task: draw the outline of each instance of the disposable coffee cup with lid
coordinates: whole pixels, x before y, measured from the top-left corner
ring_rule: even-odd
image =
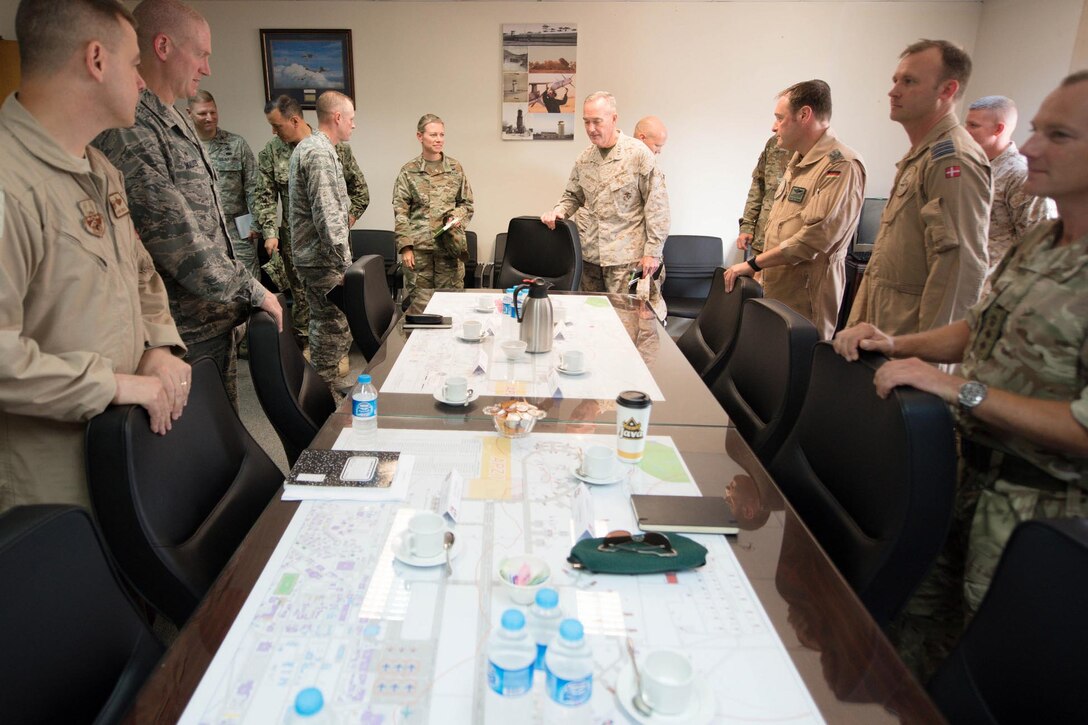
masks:
[[[652,404],[650,396],[640,391],[629,390],[621,392],[616,399],[617,405],[617,456],[622,462],[633,463],[641,462],[644,452],[647,432]]]

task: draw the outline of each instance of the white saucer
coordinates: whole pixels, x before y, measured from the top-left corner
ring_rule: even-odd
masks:
[[[444,549],[434,556],[426,557],[417,557],[403,550],[403,532],[393,539],[391,547],[395,558],[403,564],[416,567],[430,567],[444,565],[446,561]],[[455,538],[454,542],[450,549],[450,560],[456,558],[462,548],[460,538]]]
[[[700,725],[711,722],[714,718],[716,705],[713,690],[705,677],[696,676],[693,685],[693,694],[685,711],[674,715],[663,715],[656,712],[648,718],[635,710],[632,702],[636,689],[634,670],[628,662],[617,681],[616,696],[625,713],[636,722],[648,725],[667,725],[671,724]]]
[[[460,332],[457,333],[457,338],[463,341],[473,343],[480,342],[485,339],[488,335],[486,329],[477,337],[469,337],[465,336]]]
[[[584,368],[576,371],[565,368],[561,365],[557,365],[556,370],[560,373],[564,375],[571,376],[579,376],[583,375],[588,372],[588,368]]]
[[[456,407],[464,407],[479,398],[479,392],[473,390],[465,400],[461,401],[448,401],[442,397],[442,392],[440,388],[439,390],[434,391],[433,396],[436,401],[445,405]]]
[[[472,309],[476,312],[481,313],[490,313],[495,311],[494,305],[489,305],[485,307],[476,306]]]
[[[614,463],[613,473],[613,477],[603,478],[590,477],[581,473],[576,465],[572,470],[573,475],[579,480],[591,485],[609,485],[617,483],[623,479],[622,472],[616,463]]]

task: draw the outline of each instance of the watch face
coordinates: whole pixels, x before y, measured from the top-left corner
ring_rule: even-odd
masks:
[[[986,398],[987,389],[984,384],[974,381],[970,381],[961,386],[959,393],[959,402],[962,407],[970,409],[979,405]]]

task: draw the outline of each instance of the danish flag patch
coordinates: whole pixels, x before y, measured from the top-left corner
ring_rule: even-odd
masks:
[[[956,165],[946,167],[944,171],[945,177],[949,179],[959,177],[961,174],[961,166]]]

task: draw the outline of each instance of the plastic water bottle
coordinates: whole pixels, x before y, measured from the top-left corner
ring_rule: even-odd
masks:
[[[548,648],[545,657],[547,676],[546,690],[551,703],[562,708],[577,708],[589,703],[592,693],[593,665],[593,657],[585,638],[582,624],[577,619],[563,619],[559,627],[559,633]]]
[[[358,377],[357,384],[352,391],[352,427],[355,432],[371,432],[377,429],[378,394],[371,382],[371,375],[363,374]]]
[[[544,672],[545,656],[549,643],[557,636],[562,615],[562,611],[559,607],[559,594],[554,588],[543,588],[536,593],[535,600],[529,610],[529,628],[534,638],[537,648],[536,670]]]
[[[333,719],[329,710],[325,705],[324,699],[321,690],[315,687],[308,687],[298,692],[293,706],[285,719],[285,723],[292,725],[298,724],[313,725],[332,723]]]
[[[536,648],[526,627],[525,617],[519,609],[508,609],[502,614],[501,627],[492,632],[488,649],[488,684],[491,690],[505,698],[522,696],[531,691],[533,667],[536,657]]]
[[[513,286],[505,289],[502,299],[503,307],[503,315],[510,318],[513,314]]]

